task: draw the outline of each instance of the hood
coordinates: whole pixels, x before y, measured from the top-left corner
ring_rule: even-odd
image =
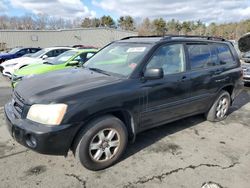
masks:
[[[6,58],[14,56],[14,54],[6,53],[1,53],[0,56],[0,58]]]
[[[27,62],[30,63],[28,62],[33,62],[34,60],[38,61],[36,60],[40,60],[39,59],[28,57],[19,57],[21,58],[17,58],[9,60],[8,60],[2,63],[3,66],[7,66],[13,64],[20,64],[18,63],[22,64]]]
[[[27,104],[42,103],[67,102],[71,101],[72,102],[76,102],[75,97],[83,97],[83,92],[103,86],[117,82],[121,79],[120,78],[106,75],[88,70],[89,69],[77,68],[72,68],[67,70],[55,71],[41,75],[37,75],[31,78],[25,79],[18,83],[15,89],[15,93],[16,92],[25,100]]]
[[[36,74],[40,74],[49,72],[54,70],[58,68],[58,65],[45,64],[41,63],[36,63],[38,64],[32,64],[25,67],[16,71],[15,74],[15,75],[19,76],[23,76]]]
[[[238,44],[239,48],[241,52],[245,52],[250,51],[250,33],[248,33],[244,35],[239,39]]]

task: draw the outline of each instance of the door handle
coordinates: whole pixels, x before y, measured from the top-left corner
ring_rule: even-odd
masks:
[[[185,76],[182,76],[181,80],[182,82],[186,80],[187,80],[187,76],[183,75]]]

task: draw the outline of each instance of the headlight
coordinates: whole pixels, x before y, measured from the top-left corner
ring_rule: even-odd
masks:
[[[30,107],[30,108],[27,115],[27,119],[32,120],[32,121],[48,125],[59,125],[61,122],[62,121],[67,109],[67,105],[65,104],[50,104],[46,105],[42,104],[35,104]]]

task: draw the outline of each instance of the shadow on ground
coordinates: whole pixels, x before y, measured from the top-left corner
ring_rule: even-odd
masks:
[[[206,121],[204,117],[204,115],[196,115],[198,116],[194,116],[180,120],[155,128],[148,130],[137,135],[135,143],[131,144],[129,144],[125,154],[124,155],[122,159],[123,160],[124,160],[129,157],[160,140],[164,137],[174,134],[177,132],[193,127],[204,121]],[[250,102],[250,87],[246,87],[243,91],[236,99],[234,102],[232,107],[230,108],[229,115],[235,111],[238,110],[243,106]]]

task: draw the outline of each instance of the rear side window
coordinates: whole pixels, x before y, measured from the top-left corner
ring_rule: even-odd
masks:
[[[38,49],[32,48],[31,50],[30,48],[30,53],[34,53],[40,50]]]
[[[211,50],[209,45],[207,44],[187,44],[188,55],[191,68],[191,70],[193,70],[210,67],[215,66],[216,66],[216,61],[214,57],[213,57],[214,55]]]
[[[228,46],[223,44],[217,44],[215,45],[216,47],[219,61],[219,65],[226,65],[226,64],[230,65],[235,63],[235,62],[232,55],[230,50]]]

